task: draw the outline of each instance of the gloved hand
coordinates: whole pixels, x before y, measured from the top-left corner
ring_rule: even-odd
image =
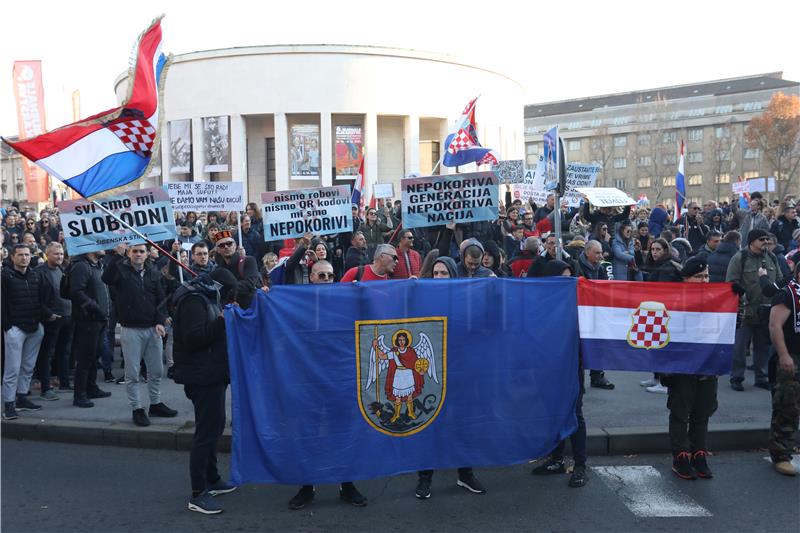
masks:
[[[733,292],[739,296],[741,296],[745,294],[745,288],[739,284],[735,282],[731,284],[732,293]]]

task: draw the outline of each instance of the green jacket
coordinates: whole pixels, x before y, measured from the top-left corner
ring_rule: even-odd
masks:
[[[758,269],[762,266],[762,262],[766,263],[768,285],[776,284],[782,281],[782,276],[776,256],[770,252],[766,252],[762,255],[756,255],[747,248],[738,253],[730,260],[726,276],[726,281],[738,284],[744,288],[745,293],[740,299],[740,313],[747,322],[754,323],[759,322],[758,309],[761,305],[770,305],[772,299],[764,294],[764,290],[758,274]]]

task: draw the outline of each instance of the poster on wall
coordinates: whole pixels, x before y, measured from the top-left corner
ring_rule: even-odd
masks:
[[[344,125],[340,126],[336,126],[335,135],[335,154],[336,176],[355,179],[357,177],[362,156],[362,127],[359,125]]]
[[[292,179],[305,180],[317,180],[320,176],[320,129],[318,125],[302,124],[291,126],[291,140],[289,148],[290,174]]]
[[[229,116],[203,117],[204,143],[204,172],[228,172],[230,156],[229,149]]]
[[[191,173],[192,148],[191,129],[191,120],[188,119],[184,120],[169,121],[170,168],[170,174],[187,174]]]

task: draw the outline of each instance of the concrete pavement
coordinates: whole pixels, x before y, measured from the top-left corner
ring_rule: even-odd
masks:
[[[162,382],[162,401],[179,412],[176,418],[151,418],[152,426],[141,429],[133,424],[124,385],[100,383],[102,388],[112,393],[110,398],[94,400],[95,408],[83,409],[72,406],[72,394],[60,394],[59,401],[39,401],[37,388],[32,391],[31,399],[44,407],[37,412],[21,412],[18,420],[2,422],[1,436],[9,438],[133,447],[184,450],[190,447],[194,426],[192,404],[183,394],[183,387],[165,378]],[[584,403],[584,411],[589,433],[589,455],[621,455],[639,453],[662,453],[670,451],[667,432],[668,412],[666,408],[666,395],[648,393],[639,384],[649,374],[622,372],[608,372],[607,376],[616,386],[615,390],[609,391],[587,387]],[[767,391],[746,385],[745,392],[734,392],[728,385],[727,376],[719,380],[718,410],[711,420],[709,443],[713,450],[749,450],[766,446],[771,412],[770,395]],[[220,443],[223,451],[230,449],[230,427]],[[147,399],[146,384],[140,384],[142,396]],[[227,405],[230,420],[230,390]],[[121,375],[121,370],[114,368],[115,375]],[[752,376],[748,376],[748,383],[752,383]]]

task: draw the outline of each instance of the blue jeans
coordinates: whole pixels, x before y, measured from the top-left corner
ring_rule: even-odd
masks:
[[[116,329],[117,321],[115,306],[113,303],[110,307],[110,311],[106,329],[105,328],[101,354],[101,361],[104,372],[111,371],[116,341],[115,333]]]

